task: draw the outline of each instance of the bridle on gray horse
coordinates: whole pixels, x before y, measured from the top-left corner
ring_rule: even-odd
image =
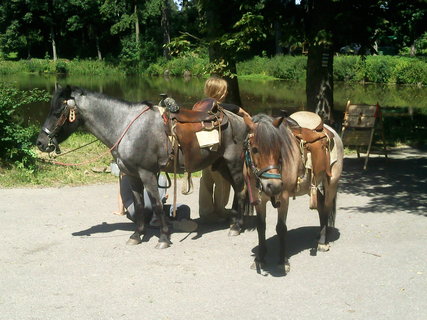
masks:
[[[53,146],[56,153],[60,153],[60,150],[59,150],[57,145],[53,143],[53,140],[56,136],[61,128],[67,120],[71,123],[75,121],[76,119],[76,114],[77,108],[74,100],[72,99],[68,99],[70,100],[64,100],[63,102],[65,106],[64,107],[53,129],[51,130],[45,127],[42,127],[42,131],[47,134],[49,138],[49,142],[48,146]]]

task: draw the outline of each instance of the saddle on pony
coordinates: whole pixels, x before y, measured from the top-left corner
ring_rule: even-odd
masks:
[[[201,155],[201,148],[205,147],[209,147],[213,150],[219,146],[221,139],[221,130],[228,123],[227,118],[221,107],[217,104],[215,99],[208,98],[200,101],[195,104],[191,110],[179,108],[173,108],[174,112],[170,111],[172,108],[166,108],[167,111],[163,115],[167,129],[167,133],[177,141],[184,157],[184,167],[187,172],[192,172],[198,168],[202,160]]]
[[[333,140],[334,134],[323,126],[323,122],[319,115],[311,112],[303,111],[293,113],[289,118],[291,119],[291,128],[292,132],[299,142],[301,147],[301,151],[304,157],[304,164],[307,168],[307,159],[311,159],[311,165],[312,171],[315,177],[319,175],[321,172],[325,172],[330,178],[331,174],[331,155],[330,153],[333,147]]]

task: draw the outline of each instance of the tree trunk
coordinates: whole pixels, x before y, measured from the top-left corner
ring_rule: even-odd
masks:
[[[413,41],[410,48],[410,56],[413,57],[416,55],[416,50],[415,41]]]
[[[332,111],[333,109],[333,53],[328,46],[322,45],[311,45],[309,48],[307,63],[306,98],[307,96],[307,109],[320,115],[326,123],[333,123]]]
[[[223,77],[227,81],[228,87],[228,93],[226,98],[226,102],[235,104],[241,106],[241,101],[237,76],[232,77],[228,74],[237,74],[236,62],[227,55],[218,43],[214,44],[211,44],[209,48],[209,60],[211,64],[218,65],[224,61],[227,65],[225,69],[219,68],[213,68],[218,70],[211,72],[211,75],[215,75]],[[221,10],[221,1],[207,1],[202,1],[205,14],[206,12],[207,27],[208,25],[207,35],[208,41],[212,42],[222,36],[224,27],[220,22],[224,19],[221,19],[221,14],[223,14]]]
[[[278,19],[275,19],[274,24],[275,39],[276,55],[281,55],[283,54],[283,50],[281,44],[282,31],[281,30],[281,25]]]
[[[307,98],[307,109],[320,115],[326,123],[333,124],[333,53],[331,23],[332,23],[333,11],[331,0],[312,0],[307,2],[307,11],[306,31],[309,44],[307,64],[306,96]]]
[[[170,30],[169,17],[170,15],[169,2],[168,0],[164,0],[162,4],[162,10],[161,25],[163,32],[163,54],[164,58],[169,59],[170,59],[170,50],[167,46],[170,42]]]
[[[97,37],[96,35],[96,46],[98,58],[98,60],[102,60],[102,56],[100,48],[99,39],[98,35]]]
[[[135,22],[135,40],[138,45],[140,42],[140,29],[139,20],[138,11],[137,0],[135,0],[134,8]]]
[[[51,26],[51,30],[50,35],[51,39],[52,47],[53,60],[56,61],[58,57],[57,56],[56,44],[55,39],[54,30],[53,26]]]

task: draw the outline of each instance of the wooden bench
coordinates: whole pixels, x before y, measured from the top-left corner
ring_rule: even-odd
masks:
[[[366,170],[368,161],[374,138],[374,134],[376,130],[379,130],[382,138],[383,145],[383,149],[386,159],[387,157],[387,152],[382,123],[382,116],[381,109],[378,103],[375,105],[352,104],[348,100],[346,107],[342,128],[341,136],[344,146],[352,146],[356,147],[357,155],[360,159],[360,152],[362,147],[366,149],[366,157],[363,169]]]

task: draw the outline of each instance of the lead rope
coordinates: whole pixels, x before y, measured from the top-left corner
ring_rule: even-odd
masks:
[[[56,161],[44,160],[43,158],[43,161],[57,165],[68,166],[79,166],[87,164],[95,161],[101,158],[116,148],[123,138],[124,136],[135,121],[144,113],[150,109],[151,108],[147,106],[144,110],[137,115],[127,126],[119,138],[109,150],[94,158],[90,159],[87,161],[79,163],[65,163]]]

